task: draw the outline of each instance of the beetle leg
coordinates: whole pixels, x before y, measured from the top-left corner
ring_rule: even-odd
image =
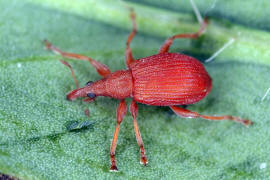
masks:
[[[229,115],[221,116],[212,116],[202,115],[196,112],[193,112],[189,110],[181,108],[181,107],[174,106],[170,106],[171,109],[178,115],[182,117],[189,118],[201,118],[209,120],[231,120],[236,122],[241,123],[246,126],[251,125],[252,123],[251,121],[246,119],[242,119],[242,118]]]
[[[132,25],[132,30],[130,34],[129,35],[128,39],[126,43],[126,50],[125,52],[126,64],[128,68],[130,65],[131,64],[134,62],[134,57],[133,59],[132,51],[130,47],[130,43],[135,35],[136,35],[137,29],[136,21],[135,20],[136,16],[133,10],[134,9],[131,9],[130,18],[131,16],[132,23],[133,27]]]
[[[60,60],[60,62],[69,68],[72,74],[72,78],[73,77],[77,90],[79,88],[78,81],[73,70],[72,66],[67,62],[63,60]]]
[[[207,26],[208,22],[207,18],[205,18],[198,32],[194,33],[184,34],[178,34],[171,37],[167,39],[161,47],[159,51],[159,53],[164,53],[168,52],[170,47],[173,42],[174,39],[181,38],[189,38],[194,39],[199,37],[205,30]]]
[[[59,54],[64,57],[74,59],[89,61],[90,63],[96,70],[101,76],[105,77],[109,74],[111,73],[108,67],[105,65],[91,58],[86,56],[73,53],[65,52],[62,51],[50,43],[49,41],[45,40],[44,41],[46,48],[52,51],[57,54]]]
[[[118,171],[116,164],[115,153],[116,148],[117,144],[117,140],[120,128],[120,125],[127,111],[127,106],[124,99],[120,101],[120,103],[117,110],[117,123],[114,134],[110,150],[110,152],[111,166],[110,171]]]
[[[140,133],[137,121],[136,119],[138,111],[138,107],[135,101],[133,100],[131,103],[129,108],[133,118],[134,127],[137,143],[140,148],[141,154],[141,156],[140,163],[146,165],[148,163],[145,153],[144,144],[142,139]]]

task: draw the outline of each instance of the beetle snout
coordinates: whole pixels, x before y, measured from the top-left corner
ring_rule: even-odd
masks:
[[[66,100],[71,100],[75,99],[79,97],[83,97],[84,96],[82,90],[82,88],[78,88],[80,89],[76,89],[68,93],[66,97],[68,99]]]
[[[88,97],[92,99],[94,99],[96,96],[95,92],[94,94],[93,91],[92,87],[89,84],[84,87],[73,90],[67,94],[67,97],[66,95],[67,100],[71,100],[75,99],[79,97]]]

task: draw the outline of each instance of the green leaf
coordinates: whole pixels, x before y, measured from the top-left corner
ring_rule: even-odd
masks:
[[[138,32],[131,45],[135,57],[139,58],[155,54],[166,38],[176,33],[195,32],[199,28],[188,1],[163,1],[143,0],[130,2],[107,0],[96,1],[68,0],[11,0],[9,1],[0,1],[0,158],[0,172],[24,179],[180,179],[265,179],[270,176],[270,146],[268,142],[270,138],[270,122],[269,115],[270,94],[261,100],[270,85],[270,78],[269,21],[266,10],[270,3],[266,0],[261,0],[260,3],[237,1],[214,1],[206,0],[197,2],[203,13],[208,12],[210,23],[206,33],[197,40],[175,40],[171,52],[182,52],[196,57],[202,61],[210,56],[232,37],[237,37],[236,42],[223,52],[212,62],[205,65],[213,80],[213,91],[202,101],[187,108],[203,114],[216,115],[228,114],[247,118],[253,121],[254,125],[248,128],[230,121],[214,122],[198,119],[179,118],[167,107],[159,107],[139,105],[138,121],[149,161],[146,167],[139,164],[140,153],[136,142],[131,115],[128,112],[121,126],[116,153],[117,163],[120,173],[109,173],[110,161],[110,145],[116,123],[116,111],[119,101],[103,97],[98,98],[94,103],[86,104],[78,100],[70,102],[65,99],[65,94],[76,87],[68,69],[58,61],[61,57],[45,50],[42,42],[45,38],[64,50],[84,54],[108,65],[112,71],[125,68],[124,55],[125,43],[131,29],[131,23],[126,6],[133,7],[137,14]],[[67,60],[73,66],[81,87],[90,80],[97,80],[101,78],[87,62]],[[84,115],[85,108],[90,109],[90,117]],[[254,24],[248,22],[256,16]],[[214,2],[216,6],[210,9]]]

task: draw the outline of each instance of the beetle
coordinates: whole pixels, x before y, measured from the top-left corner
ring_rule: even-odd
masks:
[[[209,21],[205,18],[198,32],[187,34],[177,34],[167,39],[161,47],[158,54],[135,60],[132,54],[130,44],[137,31],[135,18],[135,14],[132,10],[130,14],[132,22],[132,30],[128,37],[126,44],[125,57],[127,68],[126,70],[120,70],[113,72],[105,65],[91,58],[86,56],[62,51],[50,43],[49,41],[45,40],[45,46],[50,50],[67,58],[89,61],[90,63],[103,78],[95,82],[90,81],[83,87],[79,89],[78,84],[71,66],[66,61],[60,61],[69,67],[76,84],[77,88],[66,95],[67,99],[72,100],[81,97],[85,97],[84,101],[89,102],[93,101],[99,96],[104,96],[121,100],[116,113],[117,118],[116,126],[111,145],[110,152],[110,158],[111,164],[110,171],[117,171],[115,155],[116,146],[121,123],[127,111],[127,106],[125,102],[125,98],[133,98],[129,107],[133,120],[135,134],[138,146],[140,147],[140,163],[144,165],[148,163],[142,138],[139,129],[137,121],[138,108],[137,103],[140,103],[153,106],[169,106],[178,116],[188,118],[201,118],[211,120],[230,120],[241,123],[247,126],[253,123],[249,120],[229,115],[221,116],[216,116],[202,115],[176,105],[187,105],[197,103],[208,95],[212,88],[212,82],[211,78],[201,62],[194,58],[183,54],[175,53],[170,53],[169,49],[174,40],[180,38],[189,38],[194,39],[199,37],[205,30]]]

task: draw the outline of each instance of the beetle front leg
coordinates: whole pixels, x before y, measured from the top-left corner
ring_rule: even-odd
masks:
[[[125,52],[126,64],[128,68],[130,65],[131,64],[135,61],[133,57],[131,48],[130,47],[130,43],[135,35],[136,35],[137,29],[136,21],[135,20],[136,16],[133,10],[131,9],[130,15],[132,22],[132,30],[130,34],[129,35],[128,39],[126,43],[126,50]]]
[[[107,75],[111,73],[109,68],[105,65],[89,57],[82,55],[73,53],[65,52],[62,51],[50,43],[49,41],[45,40],[44,41],[46,48],[52,51],[57,54],[59,54],[64,57],[74,59],[89,61],[90,63],[102,77],[106,77]]]
[[[114,134],[110,150],[110,152],[111,166],[110,171],[118,171],[116,164],[115,154],[115,150],[116,150],[118,136],[120,128],[120,125],[127,111],[127,106],[124,99],[120,101],[120,103],[117,110],[117,123]]]
[[[252,123],[251,121],[246,119],[242,119],[242,118],[229,115],[221,116],[210,116],[202,115],[196,112],[193,112],[189,110],[180,107],[174,106],[170,106],[171,109],[178,115],[185,118],[201,118],[209,120],[231,120],[242,124],[246,126],[251,125]]]
[[[131,103],[129,108],[132,115],[133,119],[135,134],[138,146],[140,147],[141,155],[140,163],[146,165],[148,163],[145,153],[144,144],[142,139],[140,133],[137,121],[136,119],[138,111],[138,107],[135,101],[133,100]]]

